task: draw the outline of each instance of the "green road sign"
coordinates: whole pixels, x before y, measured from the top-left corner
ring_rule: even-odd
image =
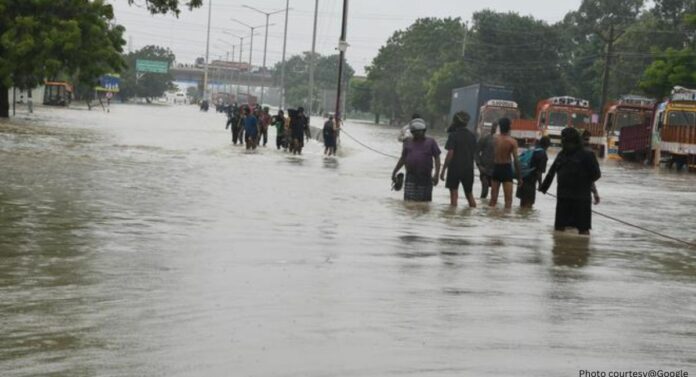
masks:
[[[168,73],[169,66],[169,62],[165,61],[156,61],[152,60],[136,59],[136,71],[139,72],[164,73]]]

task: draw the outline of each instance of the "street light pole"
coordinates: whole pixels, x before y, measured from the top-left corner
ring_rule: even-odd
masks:
[[[207,90],[208,82],[209,49],[210,41],[211,20],[212,6],[212,0],[209,0],[209,10],[208,14],[207,33],[206,48],[206,52],[204,72],[203,95],[203,100],[207,99],[207,95],[208,89]]]
[[[262,80],[261,95],[260,102],[263,106],[265,90],[265,81],[263,77],[266,71],[266,67],[267,49],[268,38],[269,20],[271,15],[279,13],[286,10],[279,10],[271,12],[265,12],[254,7],[246,5],[242,6],[254,11],[262,14],[266,16],[265,36],[264,45],[263,64]]]
[[[285,18],[284,33],[284,38],[282,54],[281,75],[281,81],[280,85],[281,95],[281,109],[285,109],[285,69],[286,57],[287,35],[288,22],[289,8],[289,0],[286,0]]]
[[[313,99],[315,60],[316,42],[317,26],[318,14],[319,0],[315,0],[315,4],[314,19],[313,28],[312,45],[310,58],[309,75],[309,82],[308,113],[311,118],[313,108]]]
[[[345,53],[348,47],[348,43],[346,41],[347,36],[348,8],[348,0],[343,0],[343,8],[342,25],[341,36],[339,42],[339,49],[340,53],[339,58],[339,63],[337,91],[335,111],[335,117],[337,124],[339,121],[341,115],[342,117],[341,110],[341,95],[343,75],[343,69],[345,57]]]
[[[250,28],[251,33],[249,58],[249,81],[247,87],[247,95],[251,94],[250,93],[251,70],[252,68],[253,44],[254,36],[255,29],[265,26],[263,25],[252,26],[240,21],[235,19],[231,19],[231,20],[249,28]]]

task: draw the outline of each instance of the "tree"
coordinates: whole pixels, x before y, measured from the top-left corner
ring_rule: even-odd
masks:
[[[308,96],[309,92],[309,64],[311,56],[311,52],[305,52],[301,55],[295,55],[286,60],[285,73],[285,85],[284,89],[287,103],[296,106],[307,106],[309,102]],[[314,59],[315,65],[315,89],[313,93],[314,109],[319,108],[318,103],[320,99],[320,90],[316,89],[336,90],[338,81],[338,55],[324,56],[315,53]],[[347,82],[354,76],[354,69],[349,65],[345,63],[343,73],[343,83]],[[282,66],[281,62],[276,64],[273,74],[275,82],[279,85]]]
[[[146,6],[149,11],[154,14],[158,13],[162,14],[170,12],[174,13],[177,17],[180,13],[180,3],[184,4],[191,10],[194,8],[200,7],[203,3],[203,0],[189,0],[184,3],[183,1],[175,0],[145,0]],[[128,0],[128,3],[132,5],[137,0]]]
[[[349,96],[348,100],[349,106],[354,110],[362,112],[370,112],[371,108],[372,96],[370,83],[364,79],[353,78],[350,82]]]
[[[532,117],[539,99],[566,92],[562,71],[563,63],[559,52],[562,47],[561,33],[558,28],[529,16],[522,16],[516,13],[500,13],[486,10],[474,14],[471,34],[467,44],[467,54],[465,59],[471,66],[471,75],[481,83],[505,85],[514,89],[514,98],[518,103],[523,114]]]
[[[112,6],[101,0],[90,1],[86,0],[44,1],[0,0],[0,117],[9,117],[9,99],[7,95],[8,87],[32,88],[47,78],[55,77],[60,74],[75,74],[82,81],[94,81],[100,75],[123,68],[123,62],[120,56],[124,42],[122,37],[123,27],[112,24],[113,14]]]
[[[121,83],[120,94],[123,99],[128,99],[134,97],[142,97],[148,99],[162,96],[166,90],[172,90],[174,76],[170,73],[165,74],[159,73],[146,73],[137,79],[136,64],[136,60],[141,59],[162,61],[166,61],[171,65],[175,60],[175,54],[168,48],[152,45],[148,45],[139,50],[132,53],[126,54],[124,58],[128,66],[127,70],[123,72]]]
[[[122,37],[125,28],[114,23],[113,7],[104,0],[72,0],[50,1],[0,0],[0,117],[9,117],[8,87],[16,86],[24,89],[34,87],[45,79],[49,79],[62,75],[74,76],[77,80],[76,85],[82,87],[95,84],[97,78],[103,74],[120,71],[125,68],[120,54],[125,43]],[[179,15],[179,0],[146,0],[147,8],[154,13],[165,13],[170,12]],[[185,3],[190,9],[202,5],[202,0],[190,0]]]
[[[696,47],[692,46],[681,49],[669,48],[663,52],[656,49],[653,51],[657,57],[655,61],[646,69],[640,83],[640,87],[647,93],[659,99],[668,95],[673,87],[678,85],[696,88]],[[696,27],[696,13],[683,16],[686,24],[691,27]]]
[[[415,111],[432,120],[439,118],[439,114],[429,112],[426,97],[428,90],[428,80],[440,67],[461,57],[465,27],[459,18],[425,18],[419,19],[406,30],[395,32],[383,47],[367,69],[368,77],[373,90],[373,112],[388,114],[395,118],[406,117]]]
[[[605,49],[599,110],[602,111],[607,102],[609,87],[610,71],[612,67],[612,60],[614,52],[614,45],[623,35],[627,30],[629,26],[635,23],[645,0],[583,0],[578,11],[578,17],[579,25],[589,32],[595,33],[604,43]]]

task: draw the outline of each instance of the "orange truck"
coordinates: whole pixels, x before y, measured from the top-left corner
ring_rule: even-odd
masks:
[[[488,101],[479,109],[479,117],[477,121],[476,132],[480,136],[489,134],[491,131],[492,125],[502,118],[507,118],[514,122],[520,118],[520,112],[518,108],[518,104],[514,101],[506,100],[493,99]]]
[[[651,148],[651,122],[655,104],[654,100],[640,96],[626,95],[611,103],[605,108],[602,125],[607,134],[607,154],[610,159],[622,158],[634,160],[642,160],[649,156]]]
[[[688,165],[689,170],[696,170],[696,90],[675,86],[669,99],[657,105],[653,117],[651,142],[654,153],[654,163],[665,162],[669,168],[675,163],[678,169]]]
[[[589,131],[591,135],[589,143],[603,155],[605,142],[604,131],[601,125],[592,121],[593,114],[589,101],[568,96],[560,96],[538,101],[536,112],[536,118],[531,120],[518,120],[512,122],[512,136],[526,144],[531,144],[538,138],[542,136],[549,136],[554,143],[560,143],[560,137],[562,130],[568,127]]]

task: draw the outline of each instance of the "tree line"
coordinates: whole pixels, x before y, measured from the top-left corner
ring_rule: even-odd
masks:
[[[0,118],[9,116],[9,102],[8,89],[12,87],[23,89],[33,88],[45,80],[56,80],[66,77],[72,78],[78,91],[84,88],[93,88],[98,78],[104,74],[123,72],[127,67],[126,59],[122,53],[125,42],[123,35],[125,28],[114,22],[113,7],[105,0],[71,0],[49,1],[0,0]],[[166,13],[179,14],[181,5],[191,8],[202,6],[202,0],[179,1],[175,0],[145,0],[146,8],[153,13]],[[127,0],[132,4],[134,0]]]
[[[433,122],[442,124],[449,109],[452,89],[476,83],[497,84],[511,87],[524,115],[533,117],[537,101],[551,96],[570,95],[588,99],[598,112],[606,101],[624,94],[643,94],[659,99],[667,95],[674,85],[696,87],[696,0],[583,0],[579,8],[568,13],[562,21],[552,24],[528,16],[484,10],[476,12],[469,26],[459,18],[422,18],[404,30],[396,31],[380,49],[370,66],[366,67],[367,79],[351,83],[351,105],[358,110],[404,119],[416,111]]]

